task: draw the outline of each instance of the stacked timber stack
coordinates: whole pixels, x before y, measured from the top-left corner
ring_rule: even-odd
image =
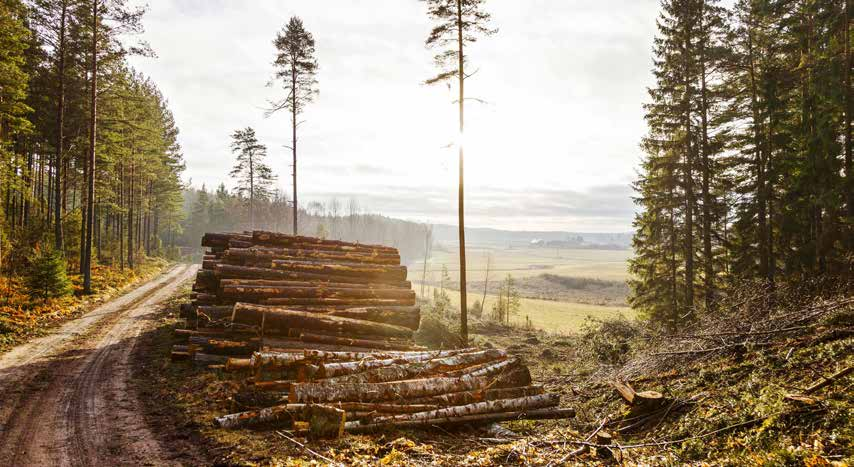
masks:
[[[412,343],[412,332],[419,327],[420,311],[415,304],[415,294],[406,278],[406,268],[400,264],[400,255],[395,248],[256,231],[250,233],[230,234],[208,233],[203,236],[202,245],[208,248],[193,288],[192,301],[182,311],[189,328],[178,333],[188,342],[174,347],[173,358],[190,359],[209,364],[220,364],[227,355],[244,355],[263,348],[284,348],[363,351],[374,349],[403,351],[419,349]]]
[[[234,373],[243,384],[234,398],[235,407],[245,411],[217,418],[219,426],[230,428],[258,425],[283,426],[318,437],[339,436],[345,432],[361,433],[394,428],[495,422],[516,419],[567,418],[575,412],[558,408],[559,397],[532,383],[530,373],[524,363],[499,349],[464,349],[429,351],[414,344],[412,337],[420,322],[420,312],[397,249],[257,231],[243,234],[206,234],[201,244],[209,248],[194,286],[193,302],[183,310],[188,326],[175,332],[183,342],[173,347],[172,359],[188,359]]]
[[[338,437],[345,432],[366,433],[399,428],[413,428],[440,425],[487,424],[508,420],[569,418],[575,415],[573,409],[559,409],[559,395],[546,393],[542,386],[533,385],[528,368],[519,360],[498,349],[468,349],[437,351],[377,351],[363,352],[302,350],[254,352],[250,358],[228,358],[226,370],[243,374],[243,389],[235,398],[235,403],[252,409],[216,418],[217,425],[226,428],[258,426],[283,427],[315,437]]]

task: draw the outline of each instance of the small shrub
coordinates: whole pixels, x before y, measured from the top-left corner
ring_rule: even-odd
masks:
[[[631,341],[641,333],[638,325],[622,317],[614,319],[598,320],[589,320],[583,327],[583,339],[589,346],[593,354],[599,362],[607,364],[620,364],[625,362],[631,349]]]
[[[434,315],[429,315],[422,318],[419,329],[414,335],[416,344],[427,346],[427,348],[436,349],[461,348],[462,344],[459,335],[453,331],[449,323]]]
[[[61,253],[52,249],[36,248],[35,253],[31,259],[31,264],[26,279],[26,286],[31,295],[44,299],[66,296],[72,292],[71,283],[66,274],[66,262]]]

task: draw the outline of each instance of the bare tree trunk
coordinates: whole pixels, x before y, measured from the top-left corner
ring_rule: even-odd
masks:
[[[425,239],[424,258],[422,275],[421,288],[421,295],[423,299],[425,296],[425,289],[426,275],[428,264],[429,255],[430,249],[431,227],[425,227]]]
[[[757,179],[756,194],[758,223],[757,228],[757,237],[759,248],[759,276],[765,279],[768,275],[768,249],[766,244],[767,236],[767,206],[765,198],[766,189],[765,182],[764,157],[762,153],[762,147],[759,109],[754,45],[753,44],[753,23],[751,14],[750,32],[748,30],[748,66],[750,82],[751,104],[752,111],[754,140],[754,161]]]
[[[694,266],[694,216],[693,212],[694,206],[693,168],[694,162],[693,158],[695,149],[692,143],[691,108],[691,66],[688,56],[691,45],[689,32],[685,39],[683,55],[685,56],[684,71],[684,114],[685,148],[684,181],[686,198],[685,209],[685,306],[689,312],[694,306],[694,279],[695,275]]]
[[[460,336],[464,347],[468,343],[467,302],[466,263],[466,254],[464,211],[464,147],[463,143],[464,127],[464,82],[465,78],[464,69],[464,40],[462,10],[462,0],[457,0],[458,57],[459,101],[459,182],[458,201],[459,235],[460,277]]]
[[[484,287],[483,295],[480,308],[481,316],[485,308],[485,300],[487,295],[489,276],[490,269],[491,263],[491,255],[487,254],[487,262],[485,274]]]
[[[292,107],[292,162],[293,194],[293,235],[298,235],[298,208],[297,185],[297,117],[298,113],[297,102],[298,104],[297,95],[296,82],[297,76],[295,64],[292,64],[292,87],[291,91]]]
[[[118,214],[117,218],[119,243],[120,243],[119,251],[120,265],[121,270],[123,271],[125,266],[124,241],[124,220],[122,215]],[[124,164],[120,162],[119,167],[119,206],[124,208],[126,199],[125,192],[125,187]]]
[[[715,294],[714,275],[714,262],[711,239],[711,230],[712,226],[711,215],[712,198],[710,194],[711,170],[711,163],[708,140],[708,101],[706,75],[707,71],[706,64],[706,42],[707,36],[703,17],[706,4],[702,1],[700,14],[701,30],[700,52],[701,78],[701,123],[702,139],[701,143],[702,157],[702,185],[701,189],[703,202],[702,212],[703,220],[703,230],[702,234],[704,265],[704,308],[709,311],[712,307]]]
[[[135,167],[133,162],[131,162],[129,181],[128,199],[127,236],[127,261],[128,265],[132,270],[134,267],[134,237],[133,233],[134,229],[134,171]]]
[[[852,60],[850,32],[851,14],[853,0],[846,0],[845,4],[844,35],[844,69],[843,73],[844,119],[844,126],[843,131],[844,135],[845,167],[847,191],[847,213],[849,218],[854,219],[854,162],[852,162],[852,119],[851,115],[854,110],[854,105],[852,105],[851,70],[854,65]],[[854,235],[850,235],[851,243],[854,247]]]
[[[92,50],[90,102],[91,112],[89,126],[89,157],[88,170],[86,231],[84,248],[85,252],[85,262],[83,286],[85,293],[91,293],[91,265],[94,213],[95,169],[96,158],[95,151],[97,124],[97,84],[98,62],[97,52],[98,48],[98,14],[99,0],[95,0],[92,6]]]
[[[66,31],[67,1],[63,0],[61,9],[59,39],[59,43],[57,51],[58,57],[58,99],[57,120],[55,180],[55,199],[54,224],[55,247],[57,251],[64,252],[64,244],[62,224],[63,204],[63,191],[61,187],[63,173],[62,169],[64,162],[63,152],[64,138],[65,85],[65,51]]]

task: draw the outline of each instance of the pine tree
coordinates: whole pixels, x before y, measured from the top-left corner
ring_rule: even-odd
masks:
[[[318,65],[315,55],[315,42],[311,33],[306,30],[301,19],[295,16],[289,20],[286,27],[278,33],[273,43],[277,50],[277,54],[274,63],[276,70],[275,79],[281,81],[283,87],[288,93],[287,97],[279,101],[273,102],[267,115],[283,110],[290,111],[291,117],[292,143],[290,147],[292,151],[293,217],[293,235],[298,234],[297,159],[297,127],[302,122],[298,120],[308,103],[312,102],[318,92],[316,77]]]
[[[458,208],[460,272],[460,290],[461,314],[460,333],[463,343],[468,342],[467,304],[466,257],[464,202],[464,147],[462,141],[464,134],[465,80],[471,76],[466,74],[466,58],[465,49],[466,45],[476,42],[478,35],[488,36],[495,34],[498,30],[487,27],[492,16],[484,10],[485,0],[425,0],[428,8],[428,16],[435,24],[426,41],[426,47],[440,49],[433,59],[440,72],[425,83],[433,84],[456,81],[458,86],[458,110],[459,124],[458,147],[459,153]]]
[[[232,135],[232,151],[236,156],[237,162],[230,173],[232,177],[237,177],[237,192],[239,196],[247,199],[249,211],[249,224],[251,229],[255,229],[255,213],[257,201],[265,201],[270,197],[272,184],[275,178],[270,168],[262,161],[266,156],[266,146],[260,143],[257,138],[254,129],[248,127],[242,130],[236,130]]]
[[[26,279],[26,286],[30,293],[43,299],[62,297],[71,293],[71,283],[66,274],[66,262],[61,253],[53,249],[45,249],[37,247],[31,259],[31,264]]]

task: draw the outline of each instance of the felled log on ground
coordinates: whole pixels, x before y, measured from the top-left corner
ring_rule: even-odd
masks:
[[[445,378],[441,377],[379,383],[356,383],[331,385],[322,383],[298,383],[290,386],[289,402],[296,403],[350,401],[375,402],[397,400],[405,400],[410,398],[430,396],[454,392],[468,391],[487,387],[493,380],[483,377],[463,377],[457,378]]]
[[[189,336],[188,343],[202,350],[206,353],[217,355],[236,356],[244,355],[248,356],[258,350],[259,345],[257,341],[244,340],[246,341],[224,339],[216,337],[200,336]]]
[[[478,414],[455,417],[423,420],[409,420],[393,422],[365,424],[357,423],[348,423],[344,426],[346,431],[352,433],[368,433],[398,429],[425,427],[436,425],[450,425],[476,423],[483,424],[513,420],[558,419],[571,418],[575,416],[575,409],[546,408],[532,410],[494,413]]]
[[[511,387],[526,386],[530,384],[532,380],[529,369],[517,358],[512,358],[494,363],[487,363],[476,366],[450,371],[443,375],[449,377],[471,376],[474,377],[493,377],[500,376],[497,387]]]
[[[257,299],[271,299],[275,298],[284,299],[305,299],[307,304],[315,303],[307,299],[368,300],[390,300],[413,301],[414,305],[415,291],[397,288],[336,287],[318,284],[307,286],[269,285],[236,285],[227,283],[220,286],[220,296],[237,298],[250,297]],[[322,304],[327,302],[318,302]]]
[[[410,306],[414,305],[416,301],[414,297],[398,299],[352,299],[330,298],[285,298],[276,297],[272,298],[259,299],[260,304],[271,306],[320,306],[351,307],[372,307],[395,306]]]
[[[330,288],[363,289],[381,289],[392,288],[396,290],[410,290],[410,288],[389,286],[385,284],[369,283],[336,282],[320,281],[301,281],[295,280],[273,279],[241,278],[226,278],[217,280],[220,287],[232,286],[247,287],[320,287]]]
[[[320,369],[318,373],[318,378],[329,378],[363,372],[369,370],[384,367],[409,363],[416,363],[427,362],[431,360],[449,357],[462,353],[457,350],[451,350],[447,351],[413,352],[404,354],[392,355],[383,358],[381,353],[377,353],[361,359],[354,359],[353,361],[324,363],[320,365]]]
[[[424,350],[426,348],[412,344],[356,338],[350,338],[310,333],[301,333],[299,337],[301,342],[314,344],[324,344],[336,346],[346,346],[358,348],[385,350],[399,350],[403,351],[420,350]]]
[[[384,253],[393,254],[398,252],[396,248],[380,245],[363,244],[334,240],[329,240],[312,237],[305,237],[279,233],[259,231],[252,232],[252,241],[256,244],[266,244],[279,245],[291,248],[313,249],[318,250],[323,249],[327,249],[335,251],[360,251],[375,254],[380,254]]]
[[[352,263],[321,263],[306,261],[280,260],[272,260],[272,265],[273,269],[284,269],[290,271],[315,274],[319,274],[329,276],[339,276],[404,281],[407,275],[407,270],[405,266],[395,265],[375,265]]]
[[[349,308],[342,310],[332,311],[328,313],[335,316],[386,323],[406,327],[413,330],[417,330],[420,325],[420,307],[416,306],[406,306],[402,307],[375,307]]]
[[[305,352],[306,357],[314,361],[320,362],[341,361],[350,361],[361,360],[367,358],[383,359],[401,355],[418,354],[422,354],[428,352],[442,352],[440,351],[428,351],[424,350],[414,351],[387,351],[379,352],[375,351],[363,352],[330,352],[311,349],[306,349]]]
[[[346,420],[345,411],[331,406],[324,406],[313,404],[284,404],[258,410],[235,413],[216,418],[214,423],[223,428],[232,428],[254,426],[269,424],[274,425],[290,425],[297,421],[308,421],[311,434],[316,437],[339,437],[343,432]]]
[[[560,401],[560,396],[556,394],[542,394],[533,396],[522,397],[513,399],[504,399],[479,402],[465,405],[448,407],[429,411],[380,417],[374,418],[374,423],[383,423],[403,421],[430,420],[488,413],[495,413],[531,410],[557,406]]]
[[[231,248],[224,253],[223,258],[229,261],[241,261],[248,264],[261,263],[271,264],[272,260],[277,259],[309,261],[343,262],[388,265],[399,265],[401,260],[399,254],[387,253],[375,254],[347,251],[330,251],[307,249],[275,248],[267,247],[255,247],[251,248]]]
[[[543,386],[521,386],[515,387],[457,392],[426,397],[410,399],[407,403],[420,404],[435,404],[443,406],[462,405],[489,400],[504,399],[509,399],[543,394],[545,392]]]
[[[403,380],[436,375],[447,369],[453,369],[486,361],[492,361],[506,357],[506,353],[497,349],[490,349],[482,351],[424,360],[420,358],[410,362],[393,363],[386,365],[382,365],[362,371],[356,371],[338,376],[332,377],[327,376],[326,365],[322,365],[317,373],[317,378],[328,378],[323,381],[328,384],[367,382],[374,383]]]
[[[381,336],[411,338],[412,330],[405,327],[348,318],[325,315],[299,311],[294,311],[283,308],[261,306],[243,303],[238,303],[234,306],[233,317],[233,322],[242,324],[255,325],[261,325],[262,321],[275,327],[308,329],[341,333],[364,334]]]
[[[205,233],[202,238],[201,243],[202,247],[217,248],[229,248],[229,241],[233,239],[236,240],[252,241],[252,236],[240,233]]]
[[[294,271],[290,270],[234,265],[220,263],[215,265],[214,271],[216,275],[222,279],[243,279],[247,278],[309,282],[343,283],[356,284],[383,284],[403,288],[411,288],[411,282],[405,280],[351,276],[330,275],[326,274]]]

